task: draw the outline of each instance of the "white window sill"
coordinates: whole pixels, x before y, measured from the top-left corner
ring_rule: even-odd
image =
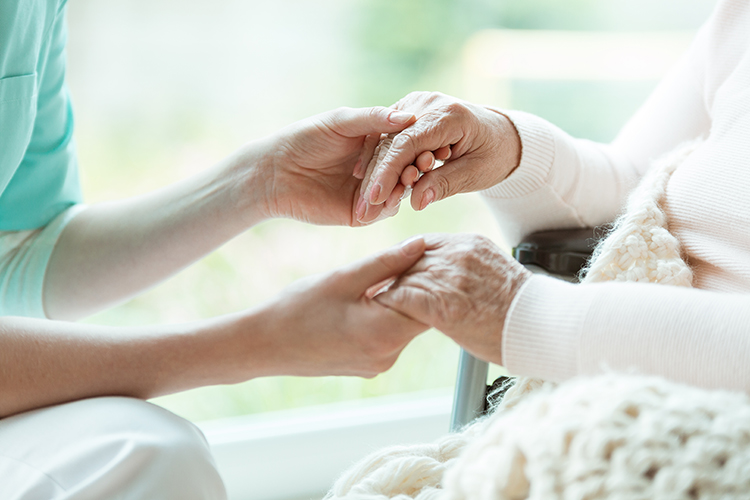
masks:
[[[229,500],[288,500],[321,498],[340,474],[351,465],[369,453],[384,446],[432,441],[448,431],[452,398],[449,391],[431,392],[355,401],[339,404],[199,423],[209,442],[228,490]]]

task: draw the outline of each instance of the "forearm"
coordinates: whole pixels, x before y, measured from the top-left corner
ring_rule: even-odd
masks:
[[[269,140],[252,142],[227,160],[195,176],[150,193],[122,200],[92,205],[73,219],[61,234],[50,259],[44,281],[43,298],[47,316],[56,319],[76,319],[121,302],[168,277],[205,255],[265,217],[262,207],[263,192],[256,187],[261,183],[258,178],[271,152]]]
[[[746,361],[750,355],[750,295],[732,294],[654,284],[615,283],[575,285],[540,276],[533,276],[515,299],[505,324],[503,347],[504,365],[513,373],[559,381],[581,374],[593,374],[608,370],[654,374],[703,387],[750,391],[750,375]]]
[[[527,113],[506,112],[518,130],[522,145],[521,160],[519,165],[507,179],[481,193],[496,217],[509,244],[513,245],[526,235],[539,230],[592,226],[612,220],[621,209],[627,194],[637,181],[641,172],[620,150],[609,145],[574,138],[545,120]]]
[[[255,377],[279,375],[316,376],[336,375],[373,376],[390,367],[406,344],[427,327],[376,303],[367,296],[367,291],[377,284],[399,275],[414,265],[424,252],[424,240],[417,238],[327,274],[301,280],[276,297],[252,309],[197,322],[175,325],[118,328],[20,317],[0,316],[0,417],[19,412],[76,399],[106,395],[120,395],[148,398],[205,385],[238,383]]]
[[[262,340],[254,344],[253,339],[263,337],[263,314],[257,311],[246,314],[239,323],[235,314],[201,322],[177,325],[118,328],[16,317],[0,317],[0,417],[36,408],[78,399],[108,395],[122,395],[144,399],[205,385],[239,382],[268,372],[264,364],[266,358]]]
[[[514,244],[525,235],[538,230],[593,225],[609,221],[619,212],[629,190],[650,167],[653,160],[675,149],[678,145],[708,133],[712,123],[706,108],[703,84],[706,61],[707,32],[705,27],[699,34],[690,49],[659,84],[647,100],[628,122],[610,145],[574,138],[542,119],[525,113],[506,112],[517,128],[522,142],[522,163],[506,180],[482,193],[496,215],[510,244]]]

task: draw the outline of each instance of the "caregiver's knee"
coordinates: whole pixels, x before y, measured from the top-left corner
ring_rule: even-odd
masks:
[[[224,487],[204,436],[193,424],[159,407],[137,399],[111,397],[78,402],[83,413],[94,417],[92,425],[100,427],[97,432],[108,444],[109,452],[102,448],[104,472],[122,477],[128,477],[123,487],[126,492],[124,498],[150,498],[190,500],[222,500],[226,498]]]

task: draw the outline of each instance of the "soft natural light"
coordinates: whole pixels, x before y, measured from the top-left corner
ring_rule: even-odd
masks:
[[[714,0],[685,3],[675,0],[586,0],[573,2],[485,0],[78,0],[69,3],[69,80],[76,109],[76,133],[86,202],[91,203],[146,192],[208,167],[247,141],[262,137],[294,121],[339,106],[389,105],[413,90],[437,90],[478,102],[525,110],[541,115],[576,136],[609,141],[689,43],[692,35],[710,11]],[[268,299],[296,279],[335,268],[414,235],[427,232],[479,232],[506,246],[480,198],[467,194],[438,203],[417,214],[406,203],[397,217],[363,229],[311,226],[284,220],[263,223],[141,297],[86,321],[99,324],[124,325],[189,321],[244,309]],[[414,340],[391,371],[370,380],[355,378],[266,378],[233,386],[209,387],[157,399],[157,403],[193,421],[206,421],[362,399],[412,393],[412,402],[424,398],[434,426],[442,425],[447,405],[455,379],[458,346],[438,332],[431,331]],[[323,471],[312,486],[256,496],[232,485],[243,482],[241,473],[227,482],[236,499],[314,495],[332,480]],[[205,423],[209,437],[226,448],[232,439],[255,443],[252,431],[234,435],[219,423]],[[340,410],[355,420],[361,417],[354,406]],[[402,411],[401,400],[385,399],[394,411]],[[258,425],[271,426],[263,415],[255,415]],[[282,418],[299,419],[301,413],[284,413]]]

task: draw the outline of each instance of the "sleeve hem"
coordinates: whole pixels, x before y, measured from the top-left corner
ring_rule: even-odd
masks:
[[[555,144],[554,137],[546,121],[529,113],[517,111],[503,111],[502,113],[510,119],[518,132],[522,147],[521,159],[519,165],[507,178],[496,185],[483,191],[482,194],[491,198],[517,198],[537,190],[545,184],[555,158]]]

